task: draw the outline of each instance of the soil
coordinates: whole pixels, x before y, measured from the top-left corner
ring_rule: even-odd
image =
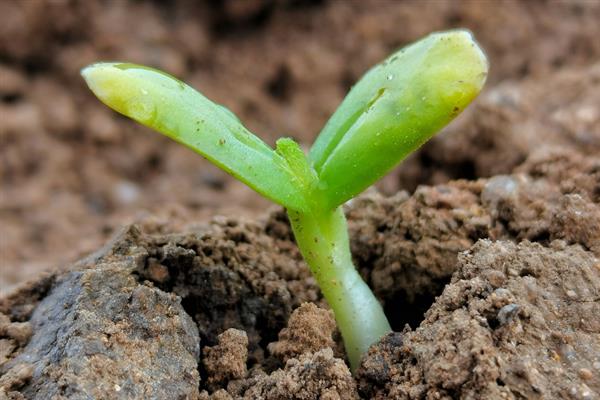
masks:
[[[245,398],[249,399],[370,398],[596,398],[600,388],[600,326],[596,317],[600,309],[600,191],[600,159],[565,150],[530,158],[514,174],[473,181],[454,181],[438,186],[421,186],[412,196],[405,192],[387,198],[378,193],[364,194],[347,207],[356,264],[383,303],[395,331],[370,349],[354,379],[347,368],[334,322],[294,243],[283,211],[276,210],[260,221],[218,218],[187,233],[161,234],[151,227],[130,226],[97,253],[73,265],[70,270],[46,275],[1,300],[3,353],[2,383],[6,396],[30,398]]]
[[[2,259],[0,310],[0,399],[131,399],[600,399],[600,156],[600,3],[594,1],[540,2],[430,1],[425,10],[420,2],[271,0],[190,2],[86,1],[0,2],[0,252]],[[350,373],[333,316],[299,254],[284,213],[186,150],[106,110],[86,90],[77,70],[99,59],[122,59],[160,67],[184,79],[227,106],[270,144],[283,132],[307,146],[354,80],[367,68],[394,49],[430,31],[458,26],[471,28],[488,52],[492,67],[488,88],[462,116],[375,188],[346,205],[353,254],[358,269],[382,303],[394,331],[373,346],[354,375]]]
[[[426,8],[418,1],[231,0],[151,2],[85,0],[31,0],[0,2],[0,248],[4,272],[0,277],[0,290],[5,291],[44,269],[65,266],[98,248],[123,225],[150,218],[174,231],[191,221],[205,221],[212,215],[251,216],[264,209],[268,203],[188,150],[108,110],[87,90],[78,70],[97,60],[123,60],[156,66],[171,72],[237,113],[247,126],[271,144],[282,135],[291,135],[307,147],[352,84],[365,70],[395,49],[434,30],[462,27],[471,29],[487,52],[492,65],[486,93],[462,120],[378,185],[388,195],[403,189],[413,191],[418,184],[435,184],[458,178],[474,178],[509,173],[530,151],[559,137],[561,145],[575,137],[582,146],[597,149],[598,81],[586,77],[600,56],[600,4],[593,0],[577,0],[569,2],[468,0],[459,3],[447,0],[428,1]],[[561,86],[549,85],[547,75],[564,71]]]

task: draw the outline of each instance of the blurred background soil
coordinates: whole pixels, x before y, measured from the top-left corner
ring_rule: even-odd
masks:
[[[476,178],[511,172],[534,148],[547,144],[576,145],[598,155],[598,100],[600,43],[600,0],[550,1],[495,1],[277,0],[135,1],[3,0],[0,9],[0,290],[5,290],[44,269],[63,266],[100,246],[118,227],[137,220],[167,230],[202,221],[216,215],[251,215],[264,212],[267,202],[190,151],[108,110],[87,90],[78,70],[98,60],[122,60],[154,66],[176,75],[237,114],[250,129],[272,145],[277,137],[289,135],[308,147],[344,95],[365,70],[394,50],[432,31],[457,27],[470,28],[488,53],[492,65],[488,85],[479,102],[444,133],[378,185],[385,194],[402,189],[413,191],[419,183],[439,183],[456,178]],[[548,78],[559,74],[562,87],[554,88]],[[565,95],[573,100],[573,107],[563,108]],[[585,101],[582,107],[578,102],[583,92]],[[505,112],[493,111],[501,104]]]

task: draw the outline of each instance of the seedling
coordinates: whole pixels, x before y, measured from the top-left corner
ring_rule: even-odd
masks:
[[[350,251],[346,220],[341,206],[375,182],[461,112],[479,93],[486,79],[488,67],[485,55],[467,31],[455,30],[430,35],[396,52],[367,72],[352,89],[324,127],[307,156],[294,140],[287,138],[278,139],[274,150],[246,129],[235,115],[223,106],[214,103],[189,86],[165,73],[151,68],[127,63],[97,63],[83,69],[82,74],[90,88],[100,100],[113,109],[172,138],[197,152],[262,195],[286,208],[298,246],[335,315],[352,369],[356,369],[367,348],[391,330],[380,304],[354,267]]]

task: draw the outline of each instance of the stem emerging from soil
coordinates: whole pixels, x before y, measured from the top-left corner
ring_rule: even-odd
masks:
[[[335,313],[337,323],[342,335],[352,371],[359,367],[361,355],[366,354],[368,347],[392,330],[380,304],[354,267],[350,250],[346,219],[341,206],[332,211],[314,211],[310,213],[301,213],[288,210],[288,214],[297,243],[328,303]]]

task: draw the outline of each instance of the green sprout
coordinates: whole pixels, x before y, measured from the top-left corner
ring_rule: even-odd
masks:
[[[326,124],[306,157],[297,143],[289,138],[278,139],[274,149],[246,129],[235,115],[225,107],[214,103],[186,84],[161,71],[129,63],[96,63],[83,69],[82,74],[90,88],[99,99],[114,110],[158,131],[197,152],[265,197],[286,208],[297,244],[336,318],[352,369],[356,369],[368,348],[391,329],[382,307],[353,265],[343,204],[363,191],[384,175],[460,113],[481,91],[487,76],[488,64],[484,54],[467,30],[454,30],[430,35],[396,52],[368,71],[352,89]]]

